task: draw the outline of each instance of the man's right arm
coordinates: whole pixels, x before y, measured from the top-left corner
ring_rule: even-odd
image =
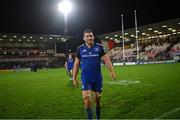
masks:
[[[79,68],[80,60],[76,57],[74,64],[73,71],[73,82],[74,86],[77,86],[78,83],[77,76]]]

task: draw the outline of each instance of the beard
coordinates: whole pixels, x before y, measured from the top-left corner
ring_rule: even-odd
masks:
[[[89,45],[93,45],[94,41],[92,40],[88,40],[87,43]]]

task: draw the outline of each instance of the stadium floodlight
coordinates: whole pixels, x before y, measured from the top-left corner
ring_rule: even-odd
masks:
[[[113,36],[118,37],[117,33],[116,35]]]
[[[134,37],[133,33],[132,35],[131,33],[131,37]]]
[[[128,35],[128,33],[125,33],[125,35]]]
[[[143,32],[142,35],[146,35],[147,34]]]
[[[168,26],[166,25],[161,26],[164,28],[165,28]]]
[[[148,28],[149,31],[153,30],[151,29],[153,28]]]
[[[154,30],[154,33],[158,33],[158,30]]]
[[[171,29],[173,28],[168,28],[169,31],[173,30]]]
[[[108,39],[110,37],[106,36],[105,38]]]
[[[172,32],[176,32],[176,29],[173,29]]]
[[[63,13],[64,14],[64,18],[65,24],[64,34],[67,35],[67,31],[68,33],[67,28],[67,19],[68,15],[72,9],[72,5],[70,1],[69,0],[65,0],[61,2],[58,4],[58,7],[59,11]]]
[[[64,0],[66,1],[62,1],[62,2],[58,4],[59,11],[63,13],[65,15],[67,15],[72,9],[72,5],[69,0]]]

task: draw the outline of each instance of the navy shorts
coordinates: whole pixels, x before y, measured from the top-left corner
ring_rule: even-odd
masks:
[[[68,68],[69,73],[73,68]]]
[[[100,81],[96,81],[92,82],[82,81],[82,90],[91,90],[95,92],[102,92],[102,80]]]

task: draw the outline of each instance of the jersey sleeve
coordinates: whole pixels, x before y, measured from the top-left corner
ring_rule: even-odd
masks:
[[[100,45],[100,57],[104,56],[106,54],[102,45]]]
[[[80,47],[78,47],[76,51],[76,57],[79,59],[81,59],[80,54]]]

